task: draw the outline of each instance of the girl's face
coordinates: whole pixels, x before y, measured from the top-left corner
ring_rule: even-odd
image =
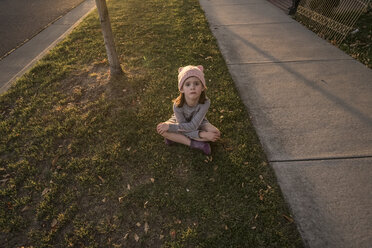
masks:
[[[181,89],[181,92],[185,94],[186,100],[188,99],[191,100],[198,100],[201,94],[204,90],[204,87],[200,80],[196,77],[188,77],[190,78],[186,79]]]

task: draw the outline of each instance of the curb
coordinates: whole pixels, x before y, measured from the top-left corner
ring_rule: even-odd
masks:
[[[54,22],[35,36],[0,61],[0,94],[5,93],[11,86],[13,82],[24,74],[37,62],[63,39],[90,13],[96,8],[94,0],[86,0],[77,6],[65,15]]]

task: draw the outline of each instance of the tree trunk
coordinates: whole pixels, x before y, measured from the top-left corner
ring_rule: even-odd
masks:
[[[106,0],[95,0],[99,15],[100,19],[103,36],[109,63],[110,69],[110,75],[115,77],[123,74],[118,57],[116,50],[113,36],[109,17],[106,2]]]

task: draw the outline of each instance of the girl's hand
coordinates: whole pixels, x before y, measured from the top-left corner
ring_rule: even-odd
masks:
[[[168,124],[163,122],[163,123],[158,124],[157,128],[157,132],[162,135],[164,132],[168,131],[169,127],[169,126]]]
[[[220,133],[214,132],[209,132],[201,131],[199,134],[200,138],[203,138],[208,140],[209,141],[215,142],[216,141],[220,138]]]

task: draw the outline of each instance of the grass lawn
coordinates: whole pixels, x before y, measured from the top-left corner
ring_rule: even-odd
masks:
[[[97,12],[92,13],[78,27],[0,98],[0,242],[2,247],[253,247],[302,247],[301,239],[279,189],[272,169],[268,164],[246,110],[240,99],[197,0],[111,0],[108,5],[117,47],[126,76],[118,81],[109,81],[108,68]],[[207,118],[222,131],[222,140],[212,145],[212,156],[207,156],[181,145],[167,147],[156,131],[156,125],[170,117],[173,98],[177,96],[177,68],[189,64],[203,64],[208,86],[207,94],[212,102]]]

